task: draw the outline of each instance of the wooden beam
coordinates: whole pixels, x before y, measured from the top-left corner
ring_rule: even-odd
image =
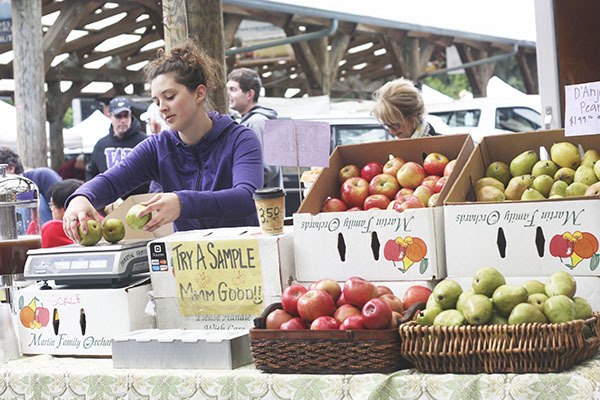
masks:
[[[308,90],[312,95],[317,94],[321,94],[322,88],[320,81],[320,74],[319,67],[315,58],[306,42],[298,42],[292,44],[295,56],[302,68],[304,72],[308,86]],[[287,36],[293,36],[299,33],[295,29],[289,26],[284,29]]]
[[[74,82],[83,82],[87,81],[96,82],[111,82],[117,84],[129,84],[144,83],[143,73],[140,71],[131,71],[123,69],[117,70],[104,68],[100,69],[88,69],[81,67],[69,67],[58,65],[57,67],[51,68],[46,75],[46,77],[49,81],[56,80],[70,80]]]
[[[527,94],[538,94],[539,92],[537,81],[537,69],[536,60],[534,55],[529,54],[521,49],[519,49],[516,58],[526,91]]]
[[[401,46],[408,33],[405,31],[389,31],[381,36],[383,42],[394,72],[397,77],[403,77],[409,75],[409,66],[406,61]]]

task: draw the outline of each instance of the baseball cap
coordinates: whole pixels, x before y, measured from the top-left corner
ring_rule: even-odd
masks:
[[[131,110],[131,103],[128,98],[120,97],[116,97],[111,100],[109,104],[109,112],[113,114],[114,115],[116,115],[124,111],[130,112]]]

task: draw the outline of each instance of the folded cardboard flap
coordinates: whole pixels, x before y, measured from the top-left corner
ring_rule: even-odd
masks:
[[[128,211],[133,205],[141,203],[149,200],[156,194],[150,193],[147,194],[133,195],[124,200],[123,202],[109,213],[105,218],[116,218],[122,220],[125,226],[125,235],[124,240],[137,239],[150,239],[163,237],[174,233],[173,224],[164,225],[153,232],[148,232],[141,230],[132,230],[125,222],[125,218]]]

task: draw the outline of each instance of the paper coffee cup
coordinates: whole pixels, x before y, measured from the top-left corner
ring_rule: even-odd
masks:
[[[279,234],[283,232],[285,212],[285,193],[283,189],[278,187],[273,187],[271,188],[257,189],[253,197],[256,207],[260,226],[263,233],[271,235]]]

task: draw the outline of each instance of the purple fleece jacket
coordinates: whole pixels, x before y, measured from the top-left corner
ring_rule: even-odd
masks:
[[[263,186],[263,166],[261,145],[255,133],[246,127],[239,125],[228,116],[212,112],[208,114],[213,122],[213,127],[200,142],[192,146],[184,144],[176,131],[168,130],[149,137],[135,147],[128,156],[116,165],[83,185],[67,200],[66,205],[76,195],[85,195],[97,209],[102,208],[145,181],[154,180],[161,184],[164,192],[172,192],[178,195],[181,203],[181,215],[174,223],[176,231],[211,228],[257,225],[258,223],[253,197],[254,190]]]

